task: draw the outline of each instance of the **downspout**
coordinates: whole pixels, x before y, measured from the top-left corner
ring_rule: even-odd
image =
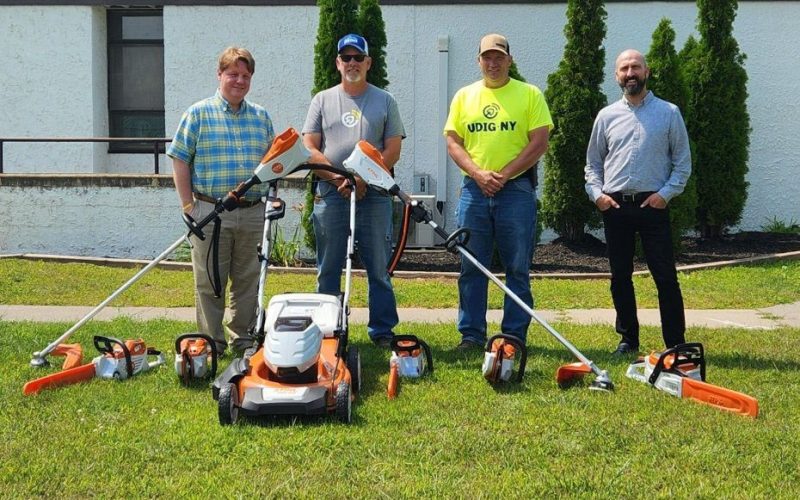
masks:
[[[439,77],[438,86],[438,124],[442,128],[447,120],[449,103],[448,98],[449,63],[449,37],[446,35],[439,35],[437,40],[438,58],[438,73]],[[442,217],[442,226],[446,226],[446,219],[444,215],[444,208],[447,198],[448,158],[445,137],[440,132],[438,143],[436,189],[436,208]]]

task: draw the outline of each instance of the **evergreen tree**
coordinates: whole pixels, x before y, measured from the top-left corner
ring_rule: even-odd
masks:
[[[357,31],[357,23],[356,10],[358,5],[357,0],[318,0],[317,4],[319,8],[319,20],[314,59],[314,85],[311,95],[336,85],[340,82],[341,77],[336,67],[335,60],[338,54],[337,49],[337,41],[345,35]]]
[[[697,223],[702,237],[717,238],[729,227],[740,222],[746,200],[750,122],[746,105],[747,93],[747,76],[744,66],[745,55],[741,53],[733,34],[733,24],[738,6],[736,0],[698,0],[698,29],[700,40],[695,47],[683,50],[692,56],[687,71],[690,94],[687,112],[687,126],[695,147],[695,173],[697,184]]]
[[[515,61],[512,60],[509,70],[509,77],[522,82],[527,82],[527,80],[523,77],[519,71]],[[543,228],[541,217],[537,217],[536,222],[535,234],[534,238],[535,244],[539,243]],[[495,245],[493,260],[493,264],[500,264],[499,254]],[[540,201],[537,196],[536,200],[537,214],[541,205]],[[537,163],[533,168],[538,168],[538,161]]]
[[[674,47],[675,32],[669,19],[663,18],[652,35],[652,42],[646,58],[650,73],[647,87],[657,96],[678,106],[685,115],[688,99],[688,89],[685,82],[678,55]],[[670,201],[670,216],[674,250],[680,251],[681,237],[696,224],[695,212],[697,203],[695,175],[691,175],[689,179],[683,193]]]
[[[345,35],[357,31],[357,0],[318,0],[317,4],[319,8],[319,20],[314,59],[314,85],[312,91],[312,95],[341,83],[341,76],[336,68],[337,46],[338,40]],[[316,249],[315,236],[311,216],[313,211],[314,199],[313,186],[309,184],[301,216],[301,223],[304,233],[304,244],[311,249]]]
[[[386,53],[385,49],[387,42],[384,23],[380,6],[378,0],[361,0],[357,18],[357,24],[359,28],[359,32],[367,41],[369,45],[369,54],[372,60],[371,66],[367,76],[368,82],[382,89],[386,89],[389,83],[387,75],[386,64]]]
[[[509,68],[509,77],[516,80],[524,82],[526,82],[525,78],[521,75],[516,64],[516,63],[517,62],[512,59],[512,63]]]
[[[605,21],[606,15],[603,2],[599,0],[569,0],[567,7],[567,23],[564,30],[567,39],[563,57],[557,70],[548,77],[545,94],[555,125],[550,137],[549,148],[545,156],[544,184],[540,216],[544,224],[568,240],[575,241],[583,238],[586,224],[596,228],[599,224],[599,214],[585,193],[584,171],[588,141],[595,117],[606,103],[606,98],[601,89],[605,56],[603,41],[606,31]]]

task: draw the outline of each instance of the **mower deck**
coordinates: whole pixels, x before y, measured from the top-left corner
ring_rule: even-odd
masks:
[[[262,347],[248,357],[234,359],[225,372],[214,382],[212,392],[215,400],[219,400],[220,389],[227,383],[234,384],[237,392],[235,399],[240,414],[252,416],[269,415],[318,415],[337,412],[337,395],[340,384],[345,383],[349,387],[354,385],[345,361],[337,359],[338,338],[324,338],[322,342],[319,358],[315,366],[316,372],[315,380],[309,382],[307,374],[290,374],[280,377],[266,366]],[[349,391],[348,397],[351,403],[355,398],[354,391]]]

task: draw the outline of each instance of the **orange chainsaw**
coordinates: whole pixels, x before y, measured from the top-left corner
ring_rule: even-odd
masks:
[[[165,363],[163,354],[152,348],[148,348],[142,339],[122,341],[117,339],[101,336],[94,336],[94,342],[95,346],[101,354],[90,363],[61,371],[26,383],[22,390],[25,395],[35,394],[44,389],[62,386],[89,380],[95,377],[106,379],[115,379],[122,380]],[[148,361],[149,356],[156,356],[155,361]]]
[[[626,373],[627,377],[644,382],[660,390],[677,397],[689,399],[727,411],[755,418],[758,413],[758,401],[751,396],[710,384],[706,382],[706,363],[702,343],[684,343],[659,353],[654,351],[648,356],[640,358],[629,366]]]
[[[525,345],[521,340],[514,336],[505,334],[498,334],[488,339],[485,348],[485,355],[482,370],[484,376],[492,385],[511,380],[517,355],[519,354],[519,362],[516,372],[516,377],[515,382],[520,383],[523,379],[527,358],[527,349]]]
[[[178,336],[175,342],[175,367],[176,373],[184,385],[189,385],[192,380],[206,378],[212,378],[216,377],[218,355],[216,343],[211,337],[198,333],[189,333]]]
[[[388,399],[394,399],[398,393],[400,377],[419,378],[433,371],[433,361],[430,348],[424,341],[413,335],[395,335],[391,341],[392,354],[390,360],[390,372],[387,390]]]

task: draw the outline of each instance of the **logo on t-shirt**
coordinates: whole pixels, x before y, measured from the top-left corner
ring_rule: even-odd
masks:
[[[361,111],[357,109],[352,110],[344,113],[341,118],[341,121],[343,125],[349,128],[355,127],[359,122],[362,115]]]
[[[488,119],[492,119],[497,116],[500,109],[499,104],[493,103],[484,107],[483,111],[483,115]]]

